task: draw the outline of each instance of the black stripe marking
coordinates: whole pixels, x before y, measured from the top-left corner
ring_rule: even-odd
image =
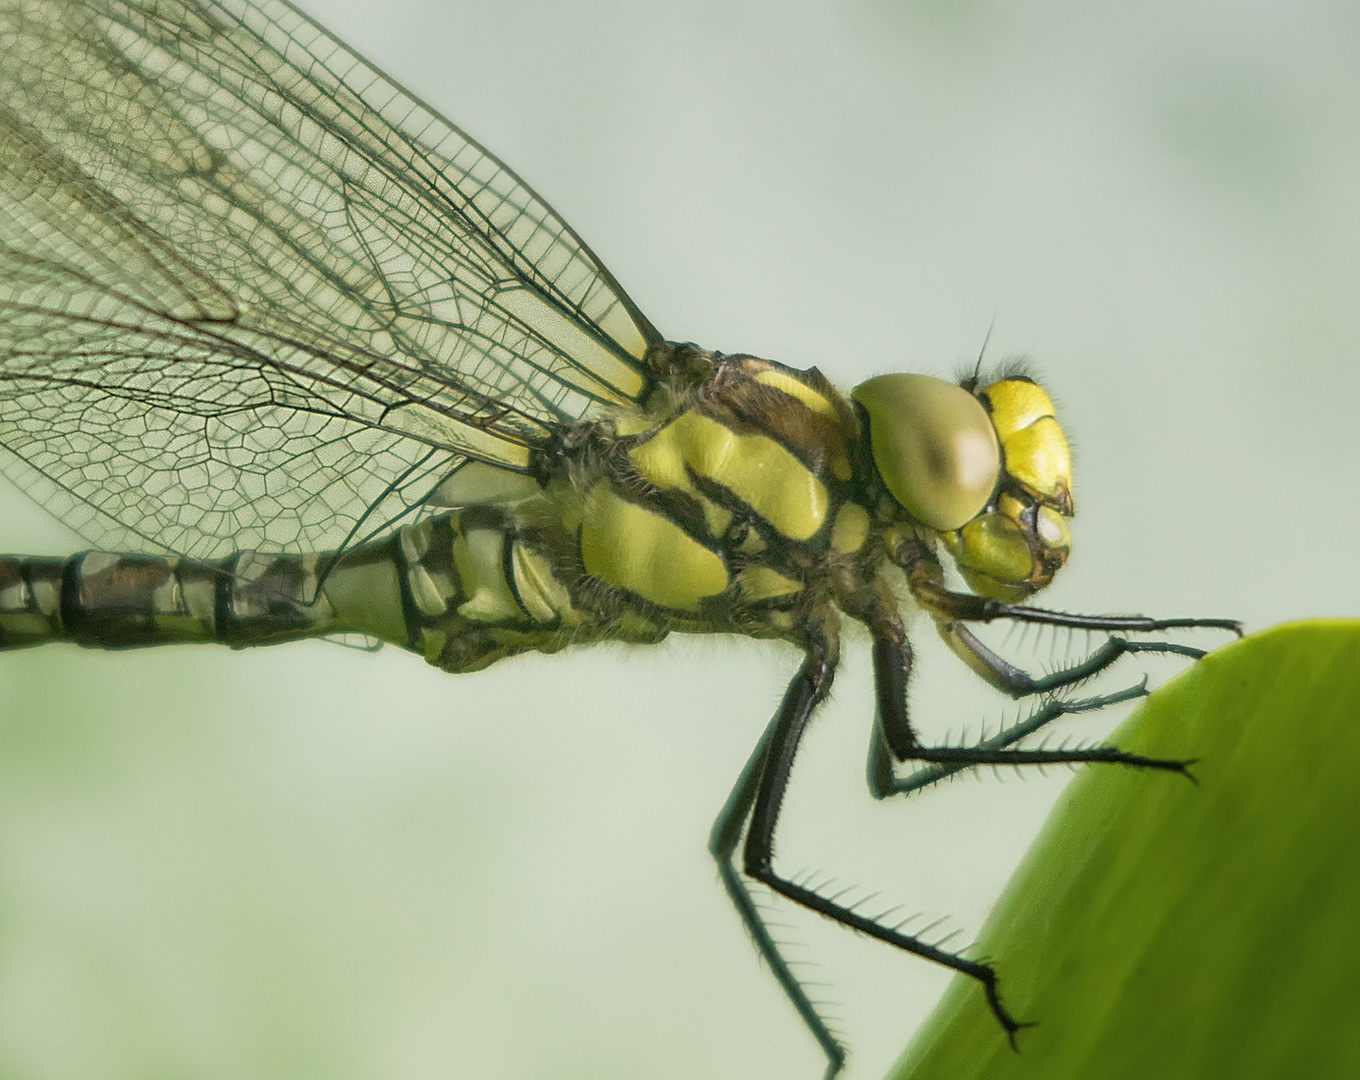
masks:
[[[422,651],[422,638],[423,618],[415,602],[410,583],[411,565],[406,556],[402,537],[407,534],[407,526],[394,531],[388,541],[389,553],[398,572],[400,602],[407,634],[407,648],[417,652]]]

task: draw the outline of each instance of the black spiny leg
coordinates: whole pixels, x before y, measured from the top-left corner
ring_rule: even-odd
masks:
[[[781,704],[744,767],[710,834],[709,849],[717,861],[722,882],[750,937],[788,998],[825,1053],[828,1062],[824,1080],[832,1080],[842,1069],[846,1056],[845,1049],[832,1033],[781,953],[733,861],[743,828],[755,800],[769,746],[785,715],[791,711],[804,710],[810,713],[819,699],[812,671],[813,662],[810,656],[789,686]],[[821,696],[828,690],[833,670],[824,660],[817,663],[823,670]]]
[[[1051,702],[1028,722],[1023,733],[1013,734],[1017,729],[973,746],[929,747],[920,744],[910,723],[907,710],[906,688],[911,666],[911,650],[900,630],[893,626],[893,633],[875,637],[873,652],[879,731],[890,752],[899,761],[912,760],[959,767],[994,765],[1108,763],[1188,774],[1187,763],[1130,754],[1109,746],[1053,750],[1016,750],[1008,746],[1064,713],[1085,711],[1139,694],[1143,688],[1081,702]]]
[[[868,764],[868,784],[871,794],[878,799],[910,793],[919,790],[970,767],[972,762],[931,763],[904,777],[897,776],[893,766],[894,758],[880,724],[876,724],[871,739]],[[1062,716],[1098,711],[1110,706],[1147,696],[1146,682],[1110,694],[1071,700],[1051,699],[1027,718],[979,742],[975,748],[982,751],[1000,750],[1022,740]]]
[[[923,747],[917,739],[907,714],[906,691],[912,655],[900,626],[891,625],[874,637],[874,661],[878,719],[870,751],[869,786],[876,798],[913,791],[961,769],[977,765],[1064,764],[1098,762],[1175,772],[1189,776],[1186,762],[1143,757],[1108,747],[1062,750],[1016,750],[1010,746],[1061,715],[1095,709],[1143,695],[1146,688],[1140,685],[1111,695],[1072,702],[1052,701],[1024,722],[974,746],[952,747]],[[990,965],[954,958],[929,957],[981,980],[993,1013],[1015,1048],[1015,1032],[1023,1026],[1006,1012],[999,999],[996,974]],[[893,775],[890,755],[900,761],[914,760],[930,763],[928,768],[902,780]],[[856,923],[847,923],[885,940],[892,939]],[[761,804],[758,799],[756,810],[758,822]],[[911,947],[919,955],[929,955]]]
[[[871,795],[880,799],[917,790],[972,765],[988,763],[980,760],[937,761],[905,778],[896,776],[892,761],[925,760],[917,756],[922,750],[908,716],[907,689],[912,663],[912,652],[908,639],[896,620],[889,619],[875,637],[873,654],[876,698],[876,723],[871,738],[867,780]],[[1050,700],[1030,717],[965,750],[980,754],[992,754],[1014,744],[1061,716],[1089,712],[1147,694],[1144,684],[1111,694],[1080,700]],[[1003,691],[1031,677],[984,647],[958,623],[951,628],[968,636],[960,638],[967,645],[976,645],[977,653],[971,656],[970,666]],[[1008,758],[1007,764],[1021,763]]]
[[[1154,633],[1190,629],[1216,629],[1242,636],[1242,626],[1237,620],[1214,618],[1184,618],[1154,619],[1141,616],[1090,616],[1012,604],[972,594],[952,591],[941,584],[939,563],[927,549],[916,543],[905,543],[892,554],[893,561],[905,571],[913,598],[934,617],[943,640],[968,666],[998,689],[1016,698],[1036,694],[1049,693],[1081,682],[1105,670],[1122,655],[1139,653],[1179,655],[1198,660],[1205,655],[1204,650],[1173,642],[1129,640],[1122,633]],[[965,624],[993,622],[999,620],[1105,633],[1113,635],[1081,662],[1043,676],[1031,676],[988,648]]]
[[[1014,1034],[1026,1025],[1010,1016],[1000,1001],[996,974],[991,966],[946,951],[858,913],[780,876],[773,867],[774,834],[796,752],[815,706],[828,692],[833,669],[826,647],[815,642],[809,646],[805,663],[787,692],[777,716],[764,737],[764,751],[751,778],[754,782],[754,803],[743,855],[744,872],[790,900],[845,926],[972,977],[982,984],[990,1006],[1014,1044]],[[777,967],[775,972],[795,1003],[804,998],[800,987],[793,993]],[[827,1073],[828,1079],[840,1069],[834,1057]],[[825,1029],[819,1020],[808,1024],[816,1032]],[[738,784],[743,797],[749,794],[749,786]],[[731,811],[739,800],[735,798],[728,804]],[[756,934],[761,950],[769,955]]]
[[[802,667],[789,686],[779,708],[750,757],[712,829],[709,848],[717,860],[724,885],[756,947],[828,1059],[825,1080],[833,1080],[841,1071],[847,1054],[786,962],[732,860],[749,817],[742,863],[744,873],[791,900],[841,924],[973,978],[981,983],[991,1010],[1015,1048],[1017,1031],[1029,1024],[1016,1020],[1001,1003],[997,974],[990,964],[952,953],[879,922],[780,876],[773,867],[774,835],[797,748],[814,711],[829,691],[837,662],[833,626],[813,634]],[[871,748],[869,786],[876,798],[916,790],[959,770],[980,764],[1010,765],[1103,762],[1180,772],[1188,776],[1187,763],[1140,757],[1108,747],[1073,750],[1015,750],[1010,746],[1062,715],[1090,711],[1146,694],[1144,686],[1078,701],[1050,701],[1030,718],[972,747],[923,747],[918,742],[907,715],[906,694],[912,655],[899,621],[864,618],[875,630],[874,658],[878,716]],[[1002,687],[1029,694],[1076,681],[1104,668],[1124,651],[1142,651],[1124,641],[1077,668],[1038,681],[1009,666],[964,629],[965,646]],[[893,772],[893,759],[928,763],[908,778],[897,778]],[[1197,654],[1197,650],[1174,646],[1149,650]]]
[[[1078,684],[1102,672],[1123,655],[1144,653],[1178,655],[1197,661],[1207,654],[1205,650],[1175,642],[1131,640],[1113,635],[1079,662],[1041,676],[1032,676],[985,645],[963,622],[937,622],[941,636],[950,649],[991,685],[1014,698],[1050,693]]]

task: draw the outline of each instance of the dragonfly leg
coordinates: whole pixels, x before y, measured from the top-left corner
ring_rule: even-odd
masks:
[[[872,795],[878,799],[915,792],[970,767],[972,763],[936,762],[926,764],[904,777],[896,776],[893,757],[880,723],[875,723],[871,737],[867,773],[868,786]],[[1113,705],[1146,696],[1147,690],[1145,682],[1112,693],[1081,699],[1050,699],[1030,716],[979,742],[976,747],[986,751],[1001,749],[1022,740],[1062,716],[1098,711]]]
[[[937,628],[941,637],[954,653],[991,685],[1014,698],[1053,692],[1085,681],[1105,670],[1123,655],[1143,653],[1180,655],[1196,660],[1205,656],[1205,650],[1173,642],[1159,641],[1137,641],[1117,636],[1110,637],[1081,661],[1041,676],[1033,676],[1010,662],[988,647],[962,622],[937,619]]]
[[[1015,698],[1052,692],[1092,678],[1126,654],[1143,653],[1172,654],[1199,660],[1206,650],[1174,642],[1130,640],[1120,633],[1153,633],[1171,630],[1203,628],[1225,630],[1241,635],[1241,625],[1236,620],[1191,618],[1153,619],[1141,616],[1088,616],[1006,603],[979,595],[954,591],[943,585],[941,564],[927,548],[915,543],[905,543],[893,552],[893,560],[904,570],[912,597],[933,616],[939,635],[956,655],[991,685]],[[1113,635],[1081,661],[1043,676],[1032,676],[985,645],[966,623],[989,623],[998,620],[1101,632]],[[874,611],[867,621],[872,629]]]
[[[798,706],[805,683],[806,664],[787,691],[783,702],[756,745],[715,822],[710,835],[709,850],[716,860],[723,885],[753,943],[804,1023],[823,1050],[828,1062],[824,1080],[832,1080],[843,1068],[847,1051],[833,1034],[783,956],[734,861],[734,855],[755,800],[769,746],[785,712]]]
[[[919,742],[908,719],[906,691],[912,656],[904,638],[886,635],[874,638],[874,665],[878,716],[870,752],[868,779],[871,792],[878,798],[914,791],[961,769],[979,765],[1026,765],[1104,763],[1180,773],[1190,778],[1188,762],[1135,755],[1111,746],[1058,749],[1015,749],[1012,745],[1060,716],[1097,709],[1145,694],[1143,684],[1114,694],[1077,701],[1050,700],[1029,719],[973,746],[925,746]],[[892,760],[925,762],[931,767],[903,780],[893,775]]]
[[[1218,629],[1242,635],[1241,624],[1235,620],[1214,618],[1185,618],[1155,619],[1142,616],[1091,616],[1011,604],[979,595],[954,591],[943,585],[940,561],[924,546],[909,541],[892,552],[893,561],[906,572],[909,590],[917,603],[934,617],[939,633],[951,650],[990,684],[1014,697],[1051,692],[1080,682],[1099,673],[1123,655],[1133,653],[1162,653],[1198,659],[1205,655],[1205,650],[1173,642],[1131,640],[1117,635],[1124,633],[1153,633],[1186,629]],[[965,623],[991,623],[1000,620],[1114,634],[1084,660],[1038,678],[1018,668],[983,644]]]
[[[774,835],[797,748],[817,703],[828,693],[833,668],[816,647],[810,648],[804,665],[790,685],[776,718],[764,737],[763,752],[751,759],[754,800],[743,855],[744,873],[796,903],[845,926],[974,978],[982,985],[991,1010],[1006,1031],[1014,1047],[1016,1033],[1027,1024],[1012,1017],[1001,1002],[996,972],[990,964],[950,952],[878,921],[781,876],[773,867]],[[728,805],[751,798],[743,784],[738,785],[741,798],[732,800]],[[834,1066],[828,1070],[828,1077],[834,1075]]]

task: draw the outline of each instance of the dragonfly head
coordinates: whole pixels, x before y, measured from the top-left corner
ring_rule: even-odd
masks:
[[[960,385],[925,375],[895,374],[869,379],[851,392],[861,409],[874,465],[887,490],[910,518],[941,536],[964,579],[977,594],[1010,602],[1022,600],[1049,583],[1069,555],[1071,536],[1066,519],[1073,515],[1069,448],[1048,395],[1029,376],[1007,375],[985,386]]]

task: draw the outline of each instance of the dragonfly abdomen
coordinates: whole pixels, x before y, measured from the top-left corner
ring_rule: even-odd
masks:
[[[241,551],[216,562],[170,556],[89,551],[66,558],[0,556],[0,648],[18,648],[61,640],[104,649],[210,641],[239,648],[354,631],[421,652],[436,663],[440,652],[455,646],[450,637],[465,636],[463,668],[486,666],[475,661],[490,648],[483,638],[493,632],[516,634],[517,652],[543,643],[526,639],[561,621],[556,605],[568,606],[549,575],[550,600],[525,551],[516,552],[514,532],[506,523],[490,523],[468,513],[448,515],[399,531],[389,539],[335,556],[331,553],[289,554]]]
[[[52,641],[70,641],[93,647],[115,648],[184,642],[218,642],[238,647],[353,630],[404,634],[395,569],[372,557],[345,561],[333,577],[342,594],[363,591],[373,606],[365,614],[364,625],[353,625],[325,588],[318,590],[323,556],[240,552],[219,561],[199,561],[170,556],[89,551],[66,558],[0,556],[0,648],[17,648]],[[384,590],[391,600],[382,604]]]
[[[0,556],[0,648],[11,649],[64,640],[102,649],[205,641],[243,647],[351,632],[367,635],[423,654],[432,664],[454,671],[477,670],[504,656],[529,650],[554,651],[572,641],[619,635],[631,640],[656,640],[665,631],[622,627],[575,609],[549,558],[529,543],[514,517],[490,506],[469,508],[400,529],[383,540],[343,552],[294,554],[242,551],[215,562],[148,554],[88,551],[67,558]]]

